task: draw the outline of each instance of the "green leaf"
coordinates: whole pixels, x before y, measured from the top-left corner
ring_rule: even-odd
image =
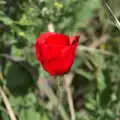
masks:
[[[40,113],[35,111],[35,109],[31,108],[30,109],[26,109],[25,111],[25,109],[21,111],[21,112],[20,116],[21,120],[40,120]]]
[[[6,16],[0,16],[0,22],[1,20],[4,24],[8,25],[12,25],[14,23],[12,19]]]
[[[26,104],[27,106],[34,105],[37,101],[35,95],[33,93],[29,93],[26,97]]]
[[[8,113],[2,112],[1,111],[1,116],[2,120],[10,120],[7,114]]]
[[[25,15],[27,14],[23,14],[23,15],[20,20],[15,22],[17,24],[24,26],[36,26],[41,23],[41,20],[37,18],[35,20],[34,18],[34,22],[31,18],[27,18],[29,17]]]
[[[97,74],[97,86],[100,91],[103,91],[107,86],[106,85],[105,78],[102,72],[103,71],[98,71]]]
[[[71,69],[73,71],[77,69],[80,64],[80,59],[78,58],[76,58],[74,63]]]
[[[8,69],[7,74],[7,84],[10,89],[12,92],[13,93],[17,95],[18,94],[25,94],[27,92],[31,85],[32,84],[31,79],[32,79],[27,72],[28,71],[25,71],[22,67],[21,69],[20,65],[16,64],[11,64]]]
[[[46,113],[42,113],[42,109],[41,111],[37,111],[33,106],[32,108],[26,109],[21,110],[20,115],[21,120],[35,120],[33,119],[38,120],[50,120]]]
[[[89,58],[95,67],[101,69],[105,69],[106,67],[105,61],[103,55],[102,55],[98,53],[95,54],[90,56],[89,57]]]
[[[84,71],[81,69],[76,69],[75,73],[76,71],[76,73],[81,75],[89,80],[92,80],[94,77],[90,72]]]
[[[96,9],[100,8],[100,1],[98,0],[88,0],[84,1],[84,0],[79,3],[81,3],[79,7],[79,12],[75,13],[78,15],[76,15],[77,19],[78,20],[82,22],[76,22],[76,26],[80,26],[84,28],[84,27],[88,27],[87,21],[86,23],[85,21],[90,19],[91,18],[95,16],[93,15],[95,15],[93,11]]]

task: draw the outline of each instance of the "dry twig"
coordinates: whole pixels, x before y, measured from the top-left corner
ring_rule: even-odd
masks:
[[[0,87],[0,94],[6,107],[8,114],[11,120],[17,120],[12,108],[7,97],[4,92],[1,86]],[[3,80],[3,77],[1,71],[0,74],[0,80]]]
[[[101,36],[99,40],[100,41],[96,41],[88,46],[88,47],[95,48],[96,48],[107,41],[109,39],[109,35],[105,34],[106,35]]]
[[[0,86],[0,93],[4,103],[8,112],[9,116],[11,120],[17,120],[15,115],[9,102],[9,101],[2,88]]]
[[[73,102],[72,93],[71,86],[70,86],[72,81],[73,75],[74,74],[70,73],[66,75],[64,75],[65,83],[65,87],[67,94],[69,107],[70,112],[71,116],[71,120],[75,120],[76,119],[74,106]]]

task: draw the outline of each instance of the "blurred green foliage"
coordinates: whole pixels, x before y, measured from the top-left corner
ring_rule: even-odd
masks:
[[[70,35],[74,35],[75,33],[80,32],[81,34],[81,40],[80,44],[83,45],[88,46],[95,43],[99,43],[102,39],[99,39],[103,36],[108,36],[107,40],[101,44],[95,47],[102,51],[108,51],[113,55],[108,55],[98,51],[90,52],[88,47],[88,51],[79,51],[76,57],[75,62],[71,70],[74,74],[74,78],[72,83],[72,87],[74,88],[73,96],[77,120],[117,120],[117,118],[120,118],[120,54],[120,31],[116,27],[114,19],[111,19],[111,15],[104,7],[106,2],[112,9],[114,14],[119,20],[120,16],[120,4],[119,0],[103,0],[103,4],[98,0],[64,0],[66,1],[60,0],[16,0],[17,1],[9,0],[0,0],[0,76],[3,76],[0,81],[0,85],[4,90],[6,94],[18,120],[59,120],[63,119],[59,117],[59,113],[56,113],[56,108],[50,108],[50,102],[43,93],[39,91],[36,85],[38,82],[38,77],[41,76],[48,78],[51,77],[44,71],[43,71],[39,64],[36,60],[34,49],[35,39],[43,32],[48,31],[49,27],[49,24],[52,24],[55,31]],[[1,94],[0,97],[0,120],[10,120],[8,113],[5,106]],[[64,101],[62,104],[66,106],[66,111],[68,111],[67,101]],[[57,91],[55,83],[51,87]]]

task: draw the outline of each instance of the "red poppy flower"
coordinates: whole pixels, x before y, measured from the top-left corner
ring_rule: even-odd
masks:
[[[37,39],[35,47],[36,51],[36,55],[38,60],[45,70],[51,75],[60,75],[64,73],[68,72],[72,65],[74,61],[75,55],[75,51],[79,41],[80,36],[78,35],[71,37],[68,36],[63,34],[51,32],[47,32],[42,34],[37,38]]]

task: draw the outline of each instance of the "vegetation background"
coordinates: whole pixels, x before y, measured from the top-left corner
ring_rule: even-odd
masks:
[[[81,36],[80,43],[77,53],[76,60],[71,70],[74,75],[72,82],[71,87],[73,91],[73,99],[75,108],[76,120],[120,120],[120,24],[119,20],[120,16],[120,0],[104,0],[100,2],[100,0],[32,0],[0,0],[0,120],[62,120],[60,113],[57,106],[53,105],[53,101],[49,100],[47,96],[44,92],[39,89],[40,84],[44,89],[45,85],[42,83],[40,83],[38,77],[48,79],[51,77],[44,71],[36,60],[34,48],[35,40],[39,35],[41,33],[47,31],[54,31],[70,35],[80,32]],[[70,116],[68,104],[66,96],[64,84],[60,83],[61,80],[52,80],[52,83],[49,84],[50,89],[54,91],[54,95],[57,96],[57,100],[60,102],[70,119]],[[62,79],[61,77],[56,79]]]

